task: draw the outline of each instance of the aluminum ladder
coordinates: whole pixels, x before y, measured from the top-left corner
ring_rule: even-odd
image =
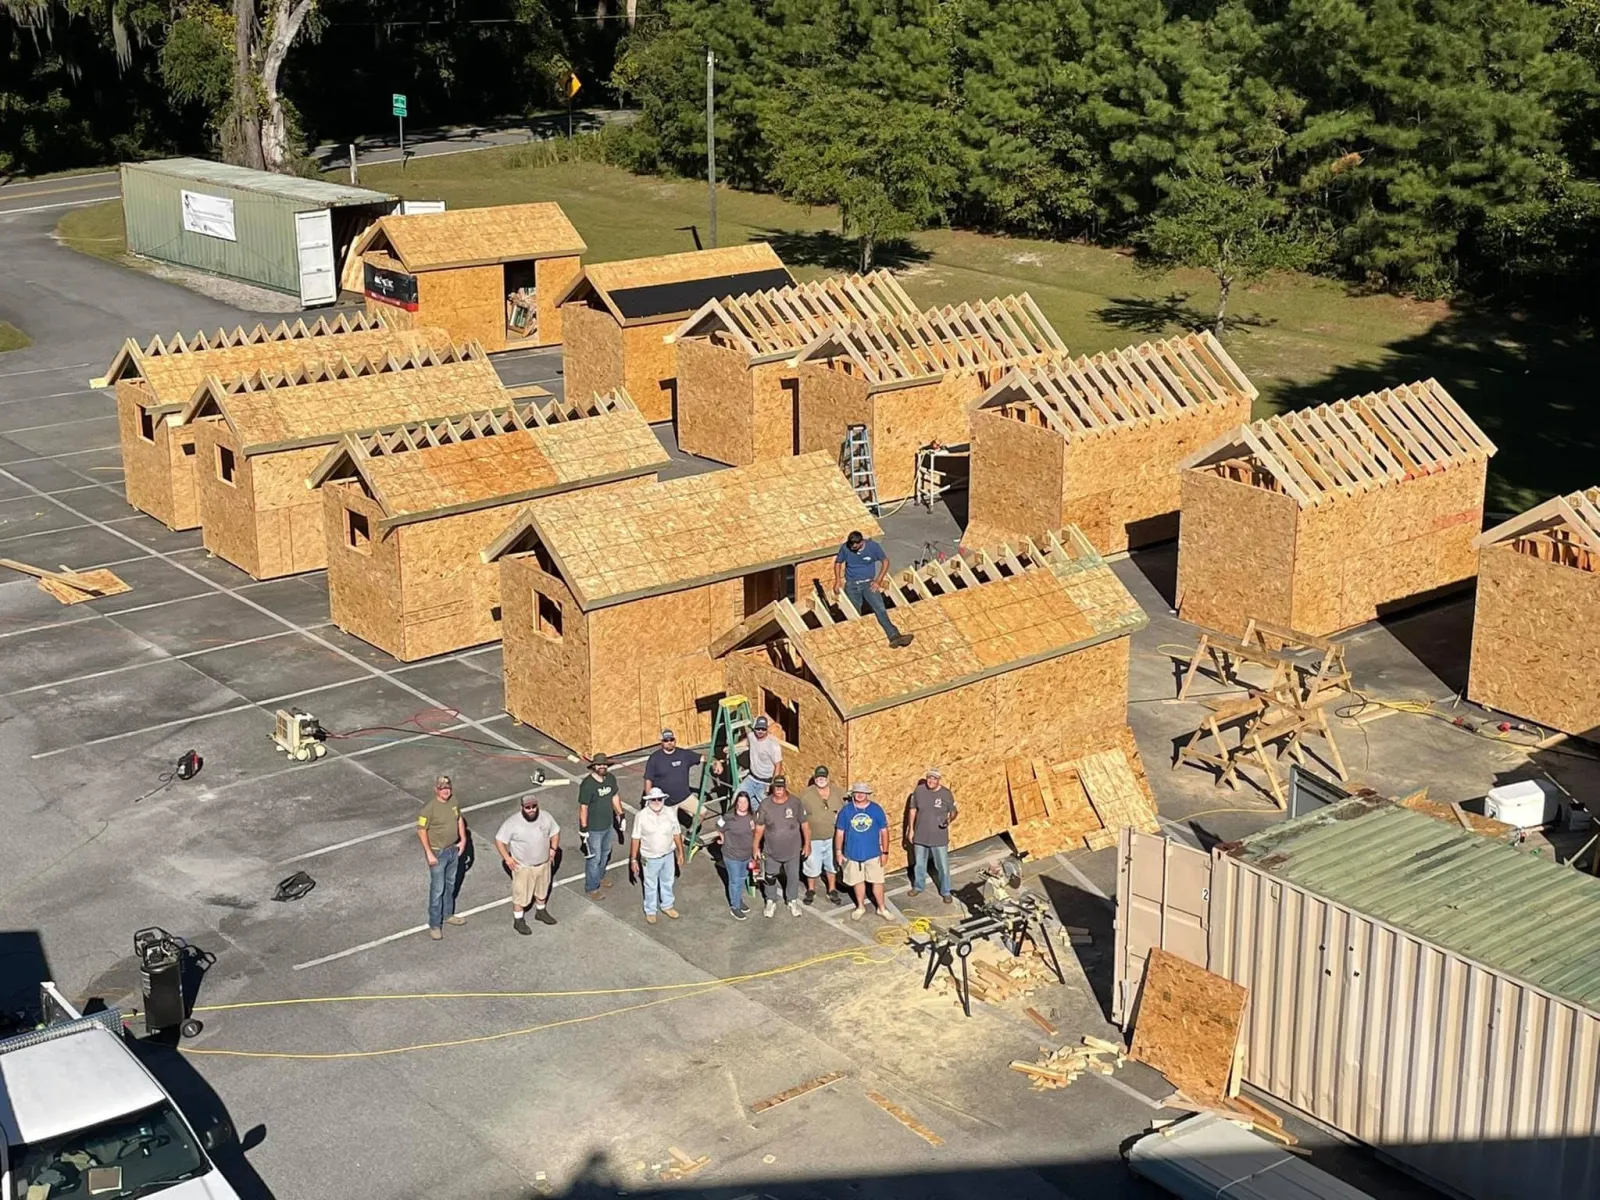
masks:
[[[695,795],[695,807],[690,818],[686,859],[691,861],[703,843],[702,831],[705,819],[731,810],[731,800],[742,780],[737,754],[739,742],[747,736],[753,724],[753,717],[748,699],[741,695],[729,695],[720,700],[714,713],[711,735],[701,772],[699,787]],[[721,751],[726,751],[727,773],[720,780],[711,769]],[[719,812],[711,813],[709,802],[715,799],[724,782],[728,790]]]
[[[864,424],[853,424],[848,427],[844,449],[842,466],[853,489],[870,512],[877,516],[879,508],[878,495],[870,441],[867,428]]]

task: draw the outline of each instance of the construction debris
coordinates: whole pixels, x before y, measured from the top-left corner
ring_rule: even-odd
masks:
[[[1150,953],[1136,1013],[1134,1037],[1129,1056],[1160,1071],[1192,1104],[1204,1109],[1225,1109],[1230,1097],[1237,1094],[1243,1019],[1247,989],[1165,950],[1155,947]]]
[[[973,999],[995,1004],[1032,996],[1038,987],[1055,985],[1058,981],[1049,960],[1031,940],[1025,944],[1021,955],[1012,958],[1003,948],[990,941],[975,941],[968,962],[970,995]],[[932,983],[941,994],[954,996],[959,1004],[959,984],[950,974],[939,974]],[[1047,1025],[1037,1014],[1032,1014],[1037,1021]],[[1053,1027],[1045,1031],[1053,1034]]]
[[[1036,1091],[1053,1090],[1068,1086],[1087,1071],[1108,1076],[1126,1063],[1126,1053],[1118,1044],[1084,1034],[1077,1046],[1053,1048],[1041,1047],[1042,1058],[1032,1063],[1014,1059],[1009,1065],[1010,1069],[1029,1077],[1030,1086]],[[1105,1061],[1109,1055],[1114,1061]]]
[[[668,1154],[674,1165],[666,1167],[660,1171],[657,1177],[659,1181],[675,1181],[689,1177],[705,1167],[711,1161],[708,1155],[692,1158],[676,1146],[668,1146]]]
[[[867,1099],[876,1105],[912,1132],[933,1146],[942,1146],[944,1139],[919,1121],[914,1115],[890,1101],[887,1097],[875,1091],[870,1091],[865,1094]]]
[[[761,1114],[800,1096],[822,1088],[843,1078],[843,1072],[832,1072],[811,1079],[751,1105],[752,1113]]]
[[[1142,832],[1158,832],[1155,801],[1131,732],[1125,729],[1118,734],[1119,747],[1052,765],[1043,757],[1007,760],[1006,775],[1014,822],[1009,832],[1015,848],[1034,860],[1082,848],[1099,849],[1115,844],[1122,825],[1130,825]]]
[[[103,568],[79,573],[63,565],[57,573],[6,558],[0,558],[0,565],[37,579],[39,587],[63,604],[75,604],[101,597],[129,592],[131,588],[111,571]]]

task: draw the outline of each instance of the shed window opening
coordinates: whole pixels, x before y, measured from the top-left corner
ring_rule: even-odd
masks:
[[[561,641],[563,636],[563,616],[560,602],[536,590],[534,591],[535,630],[542,636],[554,641]]]
[[[139,423],[139,434],[142,440],[153,443],[155,439],[155,417],[147,408],[141,407],[138,409]]]
[[[786,745],[798,748],[800,736],[799,700],[787,701],[768,689],[762,689],[762,711],[771,723],[777,726],[780,740]]]
[[[193,457],[196,453],[196,445],[192,442],[182,445],[182,455]]]
[[[235,484],[236,478],[236,459],[233,450],[227,447],[218,446],[217,469],[218,479],[231,486]]]
[[[352,510],[346,510],[346,538],[348,546],[359,553],[371,554],[370,524],[367,516]]]

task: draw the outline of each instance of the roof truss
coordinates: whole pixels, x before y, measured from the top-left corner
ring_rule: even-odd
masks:
[[[915,317],[919,311],[890,272],[881,270],[865,275],[836,276],[786,287],[710,300],[665,339],[669,344],[681,338],[723,334],[755,362],[778,360],[793,354],[835,325]]]
[[[240,325],[231,330],[220,329],[208,334],[204,330],[188,337],[178,332],[165,341],[157,334],[142,348],[131,339],[126,340],[108,369],[105,378],[112,383],[140,372],[140,365],[143,360],[249,345],[310,339],[339,334],[371,331],[385,328],[380,316],[360,312],[318,318],[308,325],[302,317],[291,324],[283,321],[270,328],[263,322],[248,331]]]
[[[1474,544],[1480,548],[1522,537],[1564,529],[1570,538],[1581,543],[1592,552],[1600,555],[1600,486],[1553,498],[1480,534]]]

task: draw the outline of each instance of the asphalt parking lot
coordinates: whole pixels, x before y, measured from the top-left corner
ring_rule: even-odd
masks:
[[[203,550],[198,532],[172,533],[124,500],[111,393],[90,388],[124,338],[251,322],[251,317],[173,286],[54,246],[51,212],[0,214],[0,317],[31,332],[35,346],[0,357],[0,555],[49,566],[112,567],[130,592],[65,608],[18,575],[0,576],[0,812],[12,848],[0,881],[0,928],[14,985],[48,974],[77,998],[137,1003],[132,931],[159,924],[215,957],[198,991],[206,1027],[184,1055],[150,1052],[174,1085],[225,1107],[250,1147],[228,1166],[247,1196],[512,1196],[650,1189],[677,1151],[710,1158],[691,1185],[723,1194],[953,1196],[999,1185],[1015,1196],[1149,1196],[1119,1163],[1118,1148],[1157,1116],[1163,1081],[1138,1066],[1058,1092],[1035,1094],[1005,1064],[1037,1054],[1039,1031],[1016,1013],[978,1006],[970,1021],[946,998],[923,992],[899,924],[843,921],[844,908],[732,923],[711,863],[698,858],[680,881],[682,921],[647,926],[622,869],[599,902],[582,897],[576,852],[559,866],[554,927],[512,935],[504,877],[491,852],[465,874],[459,903],[469,922],[431,943],[423,925],[426,874],[411,824],[437,773],[450,774],[481,842],[542,770],[547,806],[576,840],[575,764],[561,748],[503,714],[498,645],[404,666],[330,625],[321,574],[258,583]],[[1167,648],[1193,639],[1169,611],[1171,550],[1116,565],[1152,618],[1135,645],[1132,717],[1169,830],[1189,841],[1236,837],[1276,817],[1257,793],[1216,791],[1204,775],[1166,771],[1172,739],[1193,724],[1196,705],[1175,703]],[[1339,735],[1357,780],[1393,793],[1428,784],[1441,799],[1467,798],[1529,766],[1523,754],[1435,722],[1400,715]],[[1093,929],[1097,946],[1068,961],[1068,983],[1037,998],[1065,1032],[1104,1035],[1115,851],[1048,861],[1042,884],[1064,919]],[[1356,679],[1379,693],[1448,700],[1468,603],[1457,601],[1351,638]],[[274,708],[307,708],[335,735],[325,761],[296,765],[269,742]],[[890,551],[902,562],[930,543],[952,549],[960,527],[949,512],[892,517]],[[1385,1198],[1428,1193],[1306,1131],[1322,1162]],[[507,381],[560,385],[558,356],[532,353],[500,360]],[[841,1081],[755,1117],[752,1103],[832,1071]],[[306,869],[318,886],[295,904],[270,900],[276,881]],[[175,760],[192,747],[206,759],[198,779],[166,782]],[[965,882],[1000,851],[992,843],[956,855]],[[890,887],[902,920],[947,915],[909,902],[903,878]],[[619,768],[628,801],[638,797],[640,755]],[[928,1137],[898,1120],[883,1104],[908,1112]]]

